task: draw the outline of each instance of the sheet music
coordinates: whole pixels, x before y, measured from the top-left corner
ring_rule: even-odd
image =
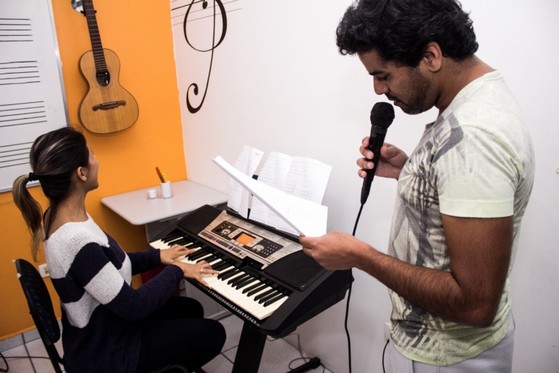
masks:
[[[319,236],[326,233],[327,219],[327,207],[311,201],[298,197],[289,194],[258,181],[244,174],[232,166],[221,157],[218,156],[213,159],[214,163],[227,173],[245,188],[253,194],[253,196],[262,202],[274,212],[277,216],[281,217],[288,227],[290,232],[294,234],[302,234],[308,236]]]
[[[288,194],[321,204],[324,195],[331,170],[331,166],[319,161],[305,157],[294,157],[278,152],[271,152],[268,157],[258,176],[258,181],[270,186],[274,187]],[[290,228],[285,221],[259,200],[255,199],[252,204],[250,218],[256,221],[263,222],[278,229],[290,232]]]

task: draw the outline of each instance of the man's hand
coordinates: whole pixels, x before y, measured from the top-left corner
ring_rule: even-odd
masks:
[[[377,167],[376,176],[398,179],[400,172],[408,158],[406,154],[400,149],[393,145],[385,143],[381,148],[380,153],[380,160],[379,165],[375,165],[371,160],[374,155],[372,151],[367,148],[369,144],[369,137],[365,137],[362,141],[362,144],[359,149],[360,153],[365,157],[357,159],[357,165],[361,168],[358,172],[359,176],[363,178],[366,176],[366,170]]]
[[[330,270],[343,270],[358,266],[359,258],[366,252],[371,250],[370,246],[350,235],[346,233],[338,232],[331,232],[319,237],[300,237],[299,240],[303,247],[303,251],[317,261],[323,267]]]

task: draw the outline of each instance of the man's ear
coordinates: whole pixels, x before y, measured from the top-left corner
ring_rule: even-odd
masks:
[[[426,47],[422,61],[427,69],[432,72],[438,72],[441,68],[443,60],[443,54],[441,49],[438,43],[434,42],[430,42]]]

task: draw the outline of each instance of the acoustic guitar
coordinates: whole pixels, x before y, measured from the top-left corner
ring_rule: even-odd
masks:
[[[137,120],[139,113],[138,105],[134,97],[125,89],[121,86],[118,80],[120,69],[120,62],[118,56],[112,50],[103,48],[97,23],[96,14],[92,0],[73,0],[72,4],[75,9],[82,12],[86,16],[92,49],[81,56],[79,63],[80,71],[88,84],[88,90],[79,107],[79,117],[83,126],[91,132],[105,134],[124,130],[132,126]]]

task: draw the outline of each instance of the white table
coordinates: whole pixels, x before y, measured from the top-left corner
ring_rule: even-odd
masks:
[[[144,225],[146,230],[147,241],[151,241],[156,234],[173,222],[188,213],[205,204],[211,205],[215,205],[223,203],[227,201],[227,195],[221,192],[189,180],[172,182],[173,198],[161,198],[160,188],[159,185],[152,187],[106,197],[100,200],[103,204],[133,225]],[[154,188],[157,192],[157,197],[152,199],[148,199],[148,191]]]

